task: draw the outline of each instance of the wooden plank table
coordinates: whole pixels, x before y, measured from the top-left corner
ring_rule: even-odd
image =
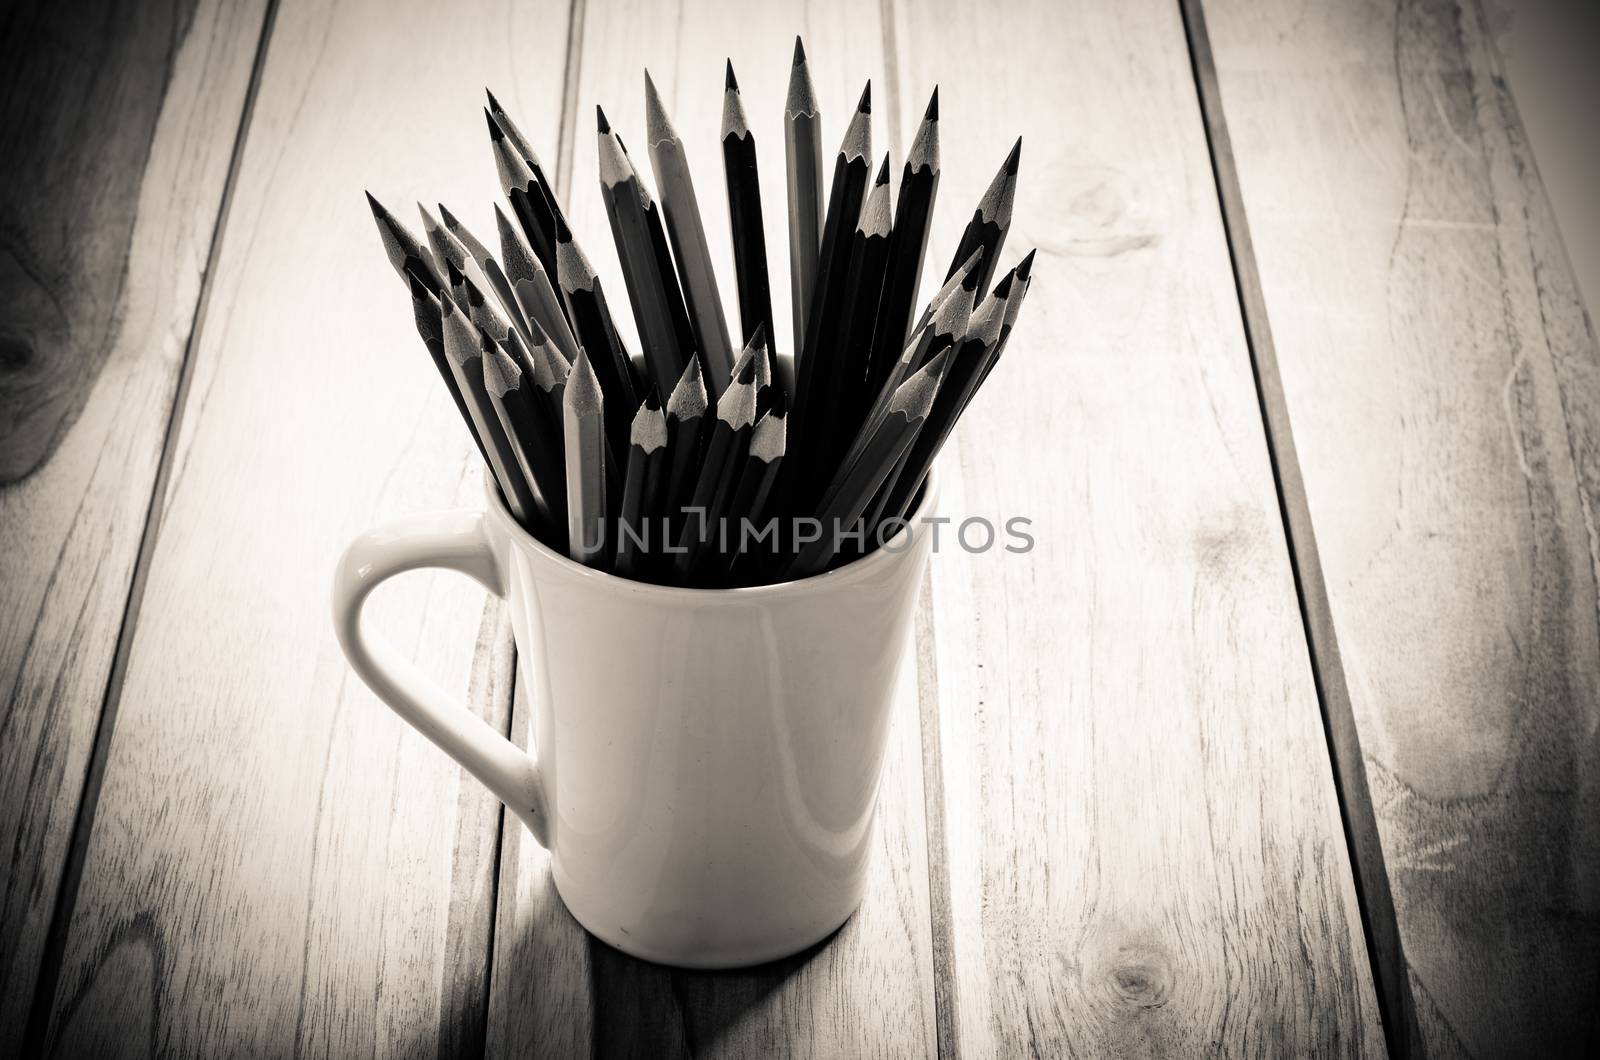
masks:
[[[0,910],[0,1055],[660,1056],[1581,1055],[1596,1048],[1600,925],[1600,592],[1600,357],[1476,5],[1446,0],[1299,7],[1228,0],[810,3],[803,12],[726,0],[199,3],[161,19],[83,12],[99,51],[70,52],[47,15],[18,18],[5,31],[3,274],[10,305],[0,366],[0,684],[0,835],[12,857]],[[875,151],[901,157],[932,85],[940,84],[944,168],[924,293],[942,276],[959,228],[1018,131],[1026,140],[1007,265],[1037,245],[1037,282],[1011,346],[943,461],[945,516],[1032,519],[1032,552],[970,554],[947,537],[930,570],[901,682],[865,905],[833,939],[803,955],[746,973],[679,973],[626,958],[585,935],[555,897],[544,852],[480,788],[352,679],[326,620],[331,569],[358,530],[406,511],[480,503],[479,461],[411,328],[408,303],[379,251],[361,189],[396,207],[437,200],[490,236],[495,174],[478,112],[487,83],[544,151],[604,283],[623,291],[595,181],[594,104],[643,155],[642,67],[649,66],[687,146],[725,295],[733,278],[717,142],[723,56],[734,60],[759,147],[769,235],[783,237],[781,106],[793,34],[804,34],[831,142],[868,76],[874,79]],[[464,579],[419,573],[380,593],[372,620],[491,722],[527,740],[506,618]],[[786,290],[788,254],[768,246],[774,293]],[[789,335],[789,299],[773,297],[776,330]]]

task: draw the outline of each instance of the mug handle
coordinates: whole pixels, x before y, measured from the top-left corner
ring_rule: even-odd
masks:
[[[442,568],[466,574],[498,597],[505,598],[504,579],[483,513],[459,510],[409,516],[359,535],[346,549],[338,564],[332,595],[332,613],[339,642],[354,672],[396,713],[462,765],[520,817],[542,846],[547,846],[548,816],[540,771],[536,760],[448,695],[381,636],[368,636],[361,624],[362,609],[370,592],[392,576],[420,568]]]

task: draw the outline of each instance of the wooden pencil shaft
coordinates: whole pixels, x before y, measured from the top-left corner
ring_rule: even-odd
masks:
[[[483,374],[483,334],[458,310],[447,302],[442,304],[443,329],[447,359],[467,409],[472,427],[482,443],[482,452],[512,514],[527,528],[536,530],[537,505],[510,449],[510,445],[486,392]]]
[[[806,343],[797,367],[797,388],[792,409],[794,430],[797,441],[795,455],[803,461],[810,459],[814,432],[809,417],[818,379],[826,380],[837,369],[840,352],[838,329],[846,297],[852,234],[860,212],[870,174],[866,157],[846,158],[841,155],[836,163],[819,261],[818,274],[806,331]]]
[[[439,300],[415,276],[410,279],[415,326],[462,420],[484,460],[488,464],[488,456],[459,387],[445,351]]]
[[[638,577],[649,565],[649,557],[640,546],[640,542],[653,542],[650,521],[655,518],[668,447],[664,444],[647,449],[636,441],[630,444],[622,494],[622,502],[615,532],[615,572],[625,577]]]
[[[1020,137],[988,188],[964,231],[946,278],[958,271],[962,261],[972,252],[981,248],[985,254],[977,267],[976,302],[981,303],[990,286],[1010,224],[1017,172],[1020,161]]]
[[[922,420],[909,418],[904,411],[894,410],[883,420],[864,449],[858,462],[830,491],[834,496],[833,502],[822,509],[818,517],[822,527],[821,536],[801,549],[788,570],[791,577],[807,577],[823,571],[836,553],[836,531],[851,531],[894,465],[913,441]]]
[[[547,433],[549,428],[531,392],[533,385],[519,370],[506,370],[507,361],[497,366],[486,361],[486,385],[491,404],[499,420],[519,469],[532,489],[544,527],[556,535],[550,544],[565,549],[565,468],[560,449]]]
[[[650,379],[660,393],[669,393],[681,375],[688,354],[680,346],[680,336],[670,302],[675,299],[681,301],[676,276],[669,272],[663,277],[650,230],[652,221],[644,206],[645,194],[636,176],[631,175],[614,187],[602,181],[602,192]]]
[[[593,566],[601,565],[605,558],[608,481],[608,448],[604,411],[604,399],[599,382],[586,355],[581,354],[567,387],[564,405],[563,430],[566,472],[568,553],[576,561]]]
[[[577,357],[577,344],[567,319],[565,305],[556,294],[544,265],[536,258],[524,238],[497,207],[495,213],[506,276],[531,332],[534,325],[555,342],[557,348],[569,365]]]
[[[763,326],[770,340],[773,335],[771,300],[755,141],[751,133],[743,136],[731,135],[722,140],[731,236],[733,246],[740,312],[741,340],[747,342]]]
[[[733,351],[690,172],[681,142],[673,136],[652,140],[648,149],[659,192],[666,228],[698,349],[703,353],[707,386],[714,396],[726,389],[733,364]]]
[[[836,417],[831,430],[815,436],[823,469],[831,468],[846,449],[872,403],[872,393],[868,390],[870,353],[889,253],[888,234],[868,233],[859,228],[854,233],[850,267],[845,287],[846,304],[841,319],[835,369],[826,375],[824,404]],[[885,185],[871,193],[886,196],[887,190]],[[887,212],[886,200],[881,208]],[[864,214],[863,225],[869,222]]]
[[[785,146],[789,229],[793,347],[797,358],[803,349],[818,265],[825,205],[822,198],[823,162],[820,115],[816,107],[808,69],[797,49],[797,61],[792,69],[789,97],[785,115]]]
[[[629,407],[637,408],[638,399],[633,385],[632,368],[616,334],[599,280],[594,278],[591,287],[563,291],[580,346],[589,353],[590,364],[608,398],[606,414],[607,433],[614,451],[620,452],[625,448],[630,422]]]
[[[895,211],[880,310],[877,316],[868,376],[870,387],[879,387],[887,377],[909,334],[928,241],[940,173],[923,167],[913,172],[908,164],[903,174]]]

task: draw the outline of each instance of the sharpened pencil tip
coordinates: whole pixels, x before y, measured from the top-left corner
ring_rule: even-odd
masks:
[[[1007,157],[1005,167],[1008,176],[1015,176],[1018,172],[1020,161],[1020,151],[1022,144],[1022,137],[1019,135],[1010,153]]]
[[[498,143],[504,139],[505,135],[504,131],[498,123],[490,109],[485,108],[484,113],[490,137],[492,142]]]
[[[874,186],[885,185],[889,183],[889,173],[890,155],[886,151],[880,169],[874,181]]]
[[[595,109],[597,124],[597,130],[599,134],[604,135],[610,132],[610,124],[607,119],[601,106],[597,104]]]
[[[446,228],[452,231],[460,227],[460,223],[442,202],[437,204],[440,216]]]
[[[485,91],[490,110],[499,111],[503,109],[491,90],[485,85]]]
[[[866,84],[857,106],[856,110],[861,113],[871,114],[871,82],[869,78]]]
[[[807,60],[801,37],[797,34],[795,41],[792,66],[798,66],[805,64]]]
[[[939,121],[939,107],[938,103],[939,93],[939,87],[936,85],[933,90],[924,115],[924,121]]]
[[[748,346],[758,351],[765,351],[768,344],[767,327],[765,319],[758,324],[756,329],[751,335],[747,343]]]
[[[737,92],[739,88],[731,62],[731,58],[726,60],[725,75],[725,90],[729,90]]]
[[[1036,254],[1036,248],[1030,250],[1016,267],[1015,272],[1016,276],[1019,281],[1027,281],[1031,279],[1031,270]]]
[[[369,205],[369,207],[374,216],[381,219],[387,212],[369,191],[363,190]]]

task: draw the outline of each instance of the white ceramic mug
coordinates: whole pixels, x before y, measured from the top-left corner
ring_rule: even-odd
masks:
[[[487,512],[454,511],[408,518],[356,538],[339,562],[332,608],[340,642],[354,670],[388,705],[485,783],[550,851],[555,885],[574,918],[599,939],[640,958],[684,967],[721,968],[761,963],[797,952],[828,936],[852,914],[863,897],[875,806],[895,681],[932,535],[905,531],[879,550],[834,571],[795,582],[724,590],[683,589],[633,582],[579,564],[539,543],[517,525],[489,484]],[[360,627],[363,602],[378,584],[399,573],[428,566],[461,571],[509,602],[520,670],[535,709],[534,756],[525,753],[421,674],[393,647]],[[932,478],[912,520],[933,510]]]

